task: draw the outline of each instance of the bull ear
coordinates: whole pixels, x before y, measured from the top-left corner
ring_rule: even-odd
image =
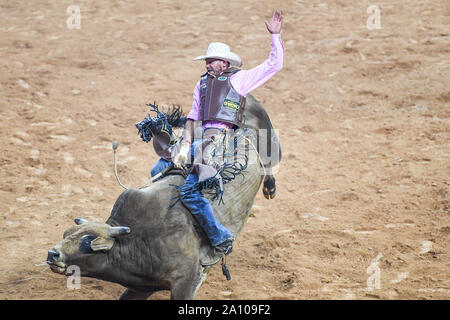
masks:
[[[91,241],[91,245],[90,246],[93,251],[98,251],[105,250],[107,251],[111,249],[114,244],[114,241],[116,241],[112,238],[106,239],[101,237],[97,237],[97,238]]]
[[[88,222],[89,221],[83,218],[77,218],[73,221],[78,225],[80,225]]]
[[[130,233],[130,228],[128,227],[118,226],[120,227],[109,227],[108,230],[108,236],[111,237],[115,237],[126,234]]]

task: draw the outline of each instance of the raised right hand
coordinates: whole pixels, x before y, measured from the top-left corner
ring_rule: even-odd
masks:
[[[267,29],[271,34],[279,34],[281,31],[283,17],[280,11],[277,10],[273,15],[270,23],[269,24],[266,20],[265,22]]]

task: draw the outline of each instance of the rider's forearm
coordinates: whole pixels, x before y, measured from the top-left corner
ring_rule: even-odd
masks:
[[[185,125],[185,127],[183,133],[183,142],[181,143],[187,143],[192,144],[194,132],[194,127],[195,121],[191,119],[188,119]]]
[[[249,70],[242,70],[233,75],[231,79],[231,82],[236,91],[240,94],[246,96],[250,92],[263,84],[283,68],[284,51],[284,47],[281,41],[281,34],[271,34],[271,51],[268,59],[261,64]]]

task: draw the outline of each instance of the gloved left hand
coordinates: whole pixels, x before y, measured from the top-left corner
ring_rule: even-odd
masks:
[[[173,162],[175,166],[175,167],[180,168],[184,167],[183,166],[187,161],[188,157],[190,153],[190,143],[186,141],[187,142],[182,142],[180,150],[178,154],[174,157]]]

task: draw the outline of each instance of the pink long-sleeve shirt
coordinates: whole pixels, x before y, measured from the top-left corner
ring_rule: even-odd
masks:
[[[240,95],[246,97],[248,93],[260,86],[282,69],[283,63],[284,46],[281,41],[281,34],[271,34],[271,51],[268,59],[261,64],[249,70],[241,70],[231,76],[230,80],[233,87]],[[197,121],[201,119],[200,96],[200,80],[194,88],[192,108],[186,118]],[[218,128],[231,128],[233,124],[215,121],[205,121],[202,128],[207,128],[211,127]]]

